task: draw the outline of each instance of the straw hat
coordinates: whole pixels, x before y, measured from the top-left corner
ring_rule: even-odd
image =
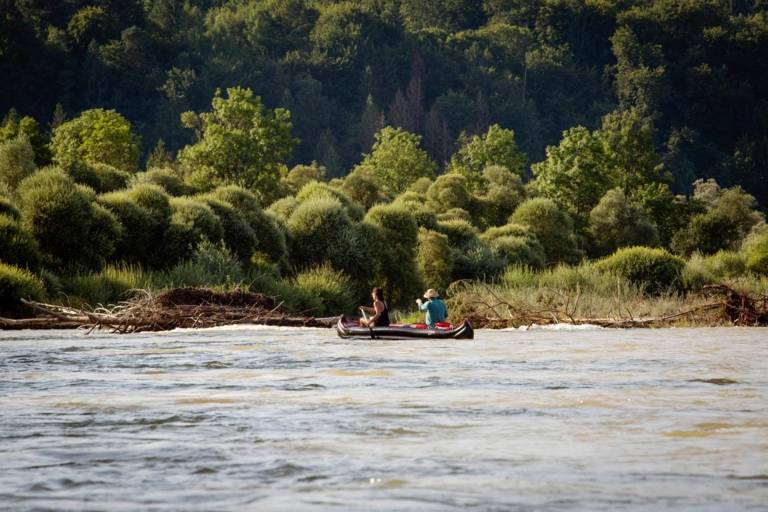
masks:
[[[424,298],[430,299],[433,298],[439,297],[439,293],[434,289],[428,289],[424,294]]]

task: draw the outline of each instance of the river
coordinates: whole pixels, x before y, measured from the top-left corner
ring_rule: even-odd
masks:
[[[0,508],[11,510],[504,510],[717,511],[768,510],[768,329],[720,329],[477,331],[475,341],[351,341],[338,339],[331,330],[242,327],[131,335],[54,331],[0,332]]]

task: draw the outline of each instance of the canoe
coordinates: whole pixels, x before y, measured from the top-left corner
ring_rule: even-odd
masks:
[[[449,328],[428,329],[411,325],[392,325],[385,327],[364,327],[353,321],[340,317],[336,325],[336,330],[339,337],[344,338],[375,339],[407,339],[411,338],[432,339],[473,339],[474,331],[469,321],[465,320],[456,326]]]

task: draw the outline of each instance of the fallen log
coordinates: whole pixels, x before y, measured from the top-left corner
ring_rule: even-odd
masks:
[[[27,300],[21,300],[25,305],[46,315],[38,318],[0,321],[0,328],[33,328],[23,326],[35,326],[34,328],[72,328],[107,329],[113,332],[124,333],[169,330],[179,328],[202,328],[219,326],[252,324],[273,326],[330,328],[335,324],[336,317],[320,318],[286,315],[281,310],[282,304],[267,296],[238,290],[226,293],[202,289],[185,288],[170,290],[158,296],[145,292],[132,300],[121,303],[109,309],[102,307],[92,311],[59,305]]]
[[[86,317],[79,320],[64,320],[54,317],[41,317],[18,319],[13,319],[0,317],[0,329],[5,330],[18,330],[31,329],[35,330],[46,329],[75,329],[80,327],[87,321]]]

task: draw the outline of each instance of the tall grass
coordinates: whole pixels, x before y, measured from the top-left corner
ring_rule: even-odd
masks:
[[[132,290],[145,289],[149,283],[149,277],[139,265],[109,265],[99,272],[69,276],[63,278],[61,283],[62,291],[67,297],[69,302],[77,305],[104,306],[122,301],[130,298]],[[53,297],[54,301],[65,297]]]

